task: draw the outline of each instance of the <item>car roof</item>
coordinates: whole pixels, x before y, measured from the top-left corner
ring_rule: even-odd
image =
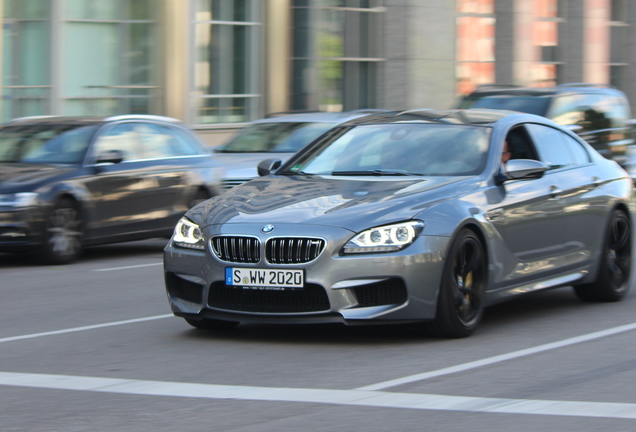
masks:
[[[533,118],[540,118],[543,122],[545,119],[529,114],[523,114],[512,111],[478,108],[464,109],[442,110],[422,108],[403,111],[396,111],[364,116],[349,121],[343,124],[343,126],[370,124],[409,123],[425,123],[454,124],[488,126],[506,117],[513,116],[530,116]]]
[[[257,124],[260,123],[270,123],[305,122],[330,123],[337,124],[368,115],[378,113],[389,112],[389,110],[377,109],[359,109],[361,110],[356,110],[341,112],[323,112],[319,111],[313,112],[290,112],[274,113],[270,114],[265,118],[257,120],[251,123]]]
[[[106,117],[96,116],[34,116],[15,118],[4,124],[3,126],[11,125],[58,124],[95,124],[129,120],[152,121],[175,123],[180,123],[180,120],[174,118],[161,116],[149,115],[119,115]]]
[[[478,86],[468,97],[477,97],[503,95],[530,96],[552,96],[565,93],[586,93],[613,94],[617,96],[624,96],[623,92],[610,85],[606,84],[576,83],[568,83],[550,87],[528,87],[512,85],[490,84]]]

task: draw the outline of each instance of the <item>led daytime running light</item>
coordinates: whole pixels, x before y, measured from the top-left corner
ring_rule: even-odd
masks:
[[[353,237],[344,247],[344,253],[390,252],[403,249],[412,243],[422,230],[425,223],[418,221],[409,221],[404,223],[372,228],[364,231]]]
[[[203,235],[198,225],[197,225],[184,217],[177,224],[172,239],[175,245],[180,247],[199,250],[204,250],[204,242]]]

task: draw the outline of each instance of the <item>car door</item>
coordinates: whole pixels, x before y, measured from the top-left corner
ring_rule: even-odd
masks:
[[[152,209],[153,214],[149,214],[149,224],[153,229],[172,228],[180,216],[187,211],[187,203],[192,191],[187,190],[189,184],[188,177],[193,176],[192,156],[196,154],[191,147],[185,146],[180,139],[169,127],[153,123],[145,123],[139,122],[133,126],[139,137],[142,149],[146,159],[153,162],[154,168],[152,174],[155,182],[152,194],[144,197],[147,209]]]
[[[148,230],[147,222],[153,205],[147,198],[152,196],[157,187],[156,180],[149,171],[149,163],[145,161],[139,138],[132,124],[128,123],[116,124],[99,134],[95,141],[91,150],[91,156],[94,166],[95,174],[86,180],[85,185],[93,197],[93,215],[89,229],[96,238],[107,236],[124,235]],[[97,158],[107,152],[119,152],[124,159],[117,163],[98,163]]]
[[[505,251],[500,258],[502,265],[495,273],[494,288],[514,285],[543,276],[547,277],[559,273],[561,264],[561,257],[569,237],[565,232],[562,225],[564,207],[560,196],[563,189],[562,179],[557,170],[549,169],[541,178],[526,180],[507,180],[498,187],[497,199],[492,202],[493,206],[486,215],[499,234]],[[533,159],[548,162],[538,151],[533,140],[528,132],[529,124],[515,126],[508,134],[507,141],[513,159]]]
[[[603,209],[608,203],[594,192],[600,181],[596,166],[592,163],[588,150],[578,141],[561,130],[545,125],[531,124],[527,126],[542,160],[548,164],[550,177],[554,178],[554,183],[558,185],[559,189],[554,198],[562,208],[561,217],[555,217],[555,225],[564,237],[561,248],[562,252],[559,267],[577,267],[590,262],[597,248],[599,227],[604,226]]]

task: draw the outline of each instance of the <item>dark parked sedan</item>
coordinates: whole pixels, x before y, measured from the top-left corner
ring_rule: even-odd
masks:
[[[219,193],[222,170],[211,154],[191,131],[174,119],[156,116],[119,116],[107,118],[40,117],[17,119],[0,127],[0,252],[31,252],[46,263],[67,263],[77,258],[83,246],[170,236],[177,221],[192,206]]]
[[[629,287],[632,241],[631,218],[634,208],[631,177],[614,162],[604,158],[577,135],[544,117],[507,111],[472,109],[453,111],[416,110],[375,115],[347,122],[315,141],[277,169],[278,162],[269,159],[258,166],[262,176],[191,209],[178,224],[164,254],[165,281],[172,311],[195,327],[207,329],[232,327],[240,322],[308,323],[339,322],[347,324],[417,322],[431,334],[444,337],[464,337],[474,332],[487,305],[539,290],[571,285],[583,301],[616,301],[623,298]]]

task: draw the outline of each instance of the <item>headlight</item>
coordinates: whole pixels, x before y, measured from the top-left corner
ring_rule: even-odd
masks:
[[[348,241],[343,250],[344,253],[363,253],[386,252],[401,250],[410,245],[421,232],[424,227],[424,223],[420,221],[410,221],[402,223],[373,228],[364,231],[358,234]]]
[[[173,242],[176,246],[189,249],[204,250],[205,247],[203,235],[198,225],[183,217],[179,221],[176,226],[172,239]]]
[[[0,206],[11,207],[18,207],[18,208],[30,206],[34,204],[37,198],[38,194],[31,192],[23,192],[25,193],[5,194],[0,195]]]

